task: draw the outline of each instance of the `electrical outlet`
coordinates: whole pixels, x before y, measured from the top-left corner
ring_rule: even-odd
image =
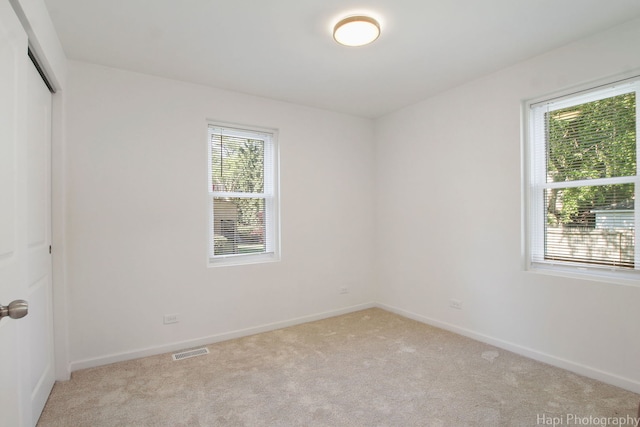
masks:
[[[462,308],[462,301],[455,299],[450,299],[449,306],[452,308],[461,310]]]
[[[178,323],[179,321],[179,315],[177,314],[168,314],[163,316],[163,323],[165,324],[169,324]]]
[[[346,287],[342,287],[342,289],[341,287],[339,291],[340,293],[341,294],[347,294],[349,293],[349,289]]]

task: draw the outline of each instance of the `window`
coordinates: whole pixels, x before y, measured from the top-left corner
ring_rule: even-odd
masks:
[[[639,278],[634,274],[640,267],[640,253],[635,244],[635,225],[639,219],[635,193],[639,183],[636,139],[638,123],[637,98],[640,82],[637,78],[529,105],[527,213],[529,264],[530,268],[585,273],[620,278]]]
[[[209,198],[210,202],[209,217],[209,259],[212,264],[239,264],[277,260],[279,256],[277,158],[275,131],[244,128],[211,123],[208,129],[209,163]]]

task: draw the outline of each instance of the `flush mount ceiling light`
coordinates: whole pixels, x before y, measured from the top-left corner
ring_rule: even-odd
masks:
[[[370,43],[376,40],[380,34],[380,25],[376,20],[370,17],[358,15],[360,16],[351,16],[343,19],[336,24],[333,31],[333,38],[339,43],[346,46],[362,46]]]

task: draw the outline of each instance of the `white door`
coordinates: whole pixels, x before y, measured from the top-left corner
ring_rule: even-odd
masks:
[[[25,318],[15,320],[7,317],[0,319],[0,410],[1,424],[9,426],[33,426],[37,421],[54,381],[51,296],[50,225],[50,139],[51,97],[27,56],[27,38],[9,3],[0,0],[0,104],[0,304],[7,306],[13,300],[23,299],[29,302],[29,313]]]
[[[27,76],[27,200],[27,287],[23,294],[29,305],[29,315],[20,322],[20,326],[25,328],[20,337],[23,341],[24,358],[28,363],[27,404],[30,408],[32,425],[38,420],[53,386],[55,379],[54,371],[52,293],[52,269],[50,249],[51,239],[51,117],[52,95],[33,64],[29,62]]]
[[[13,300],[22,298],[21,293],[26,282],[26,223],[23,219],[25,214],[26,201],[22,199],[20,182],[23,178],[18,159],[22,154],[21,139],[24,146],[25,134],[19,134],[27,128],[19,120],[21,105],[17,93],[26,89],[20,74],[24,73],[26,61],[20,58],[24,52],[22,46],[28,41],[8,1],[0,1],[0,94],[0,173],[0,304],[7,306]],[[19,323],[25,319],[16,320],[4,318],[0,320],[0,414],[6,426],[17,426],[24,425],[24,413],[20,408],[22,371],[20,361]]]

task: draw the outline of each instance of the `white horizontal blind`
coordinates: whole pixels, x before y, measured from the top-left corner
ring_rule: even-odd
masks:
[[[553,263],[600,268],[630,270],[638,267],[638,251],[635,244],[635,225],[637,221],[635,192],[638,182],[636,137],[638,125],[638,112],[636,107],[638,81],[631,81],[531,106],[531,178],[530,199],[531,263]]]
[[[274,149],[273,134],[265,132],[213,125],[209,125],[209,194],[211,203],[210,218],[210,259],[272,253],[274,249],[275,182],[274,171]]]

